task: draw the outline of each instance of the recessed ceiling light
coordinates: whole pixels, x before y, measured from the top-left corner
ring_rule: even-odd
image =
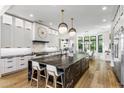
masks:
[[[35,15],[31,14],[28,16],[32,17]]]
[[[103,11],[107,10],[107,7],[105,6],[103,7],[102,8]]]
[[[101,21],[105,22],[108,20],[104,19]]]

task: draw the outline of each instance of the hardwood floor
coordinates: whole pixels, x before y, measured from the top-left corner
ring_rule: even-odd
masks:
[[[89,68],[80,79],[76,85],[75,84],[75,88],[118,88],[120,87],[119,83],[116,78],[114,74],[113,73],[112,69],[109,64],[110,63],[107,63],[103,61],[97,60],[98,61],[94,61],[90,62],[90,66]],[[18,72],[14,74],[8,75],[1,78],[0,79],[0,87],[5,88],[32,88],[30,87],[35,88],[36,86],[35,80],[32,85],[34,86],[32,86],[31,87],[30,82],[28,82],[27,77],[27,70],[23,70],[23,71]],[[40,87],[45,87],[45,81],[43,78],[40,83]]]

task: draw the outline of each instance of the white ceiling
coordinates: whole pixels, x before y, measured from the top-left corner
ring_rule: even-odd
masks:
[[[52,26],[57,29],[58,25],[61,21],[61,9],[63,9],[65,10],[64,15],[64,20],[69,26],[70,28],[70,18],[74,17],[74,25],[78,32],[85,32],[87,30],[91,29],[95,27],[98,27],[103,25],[110,24],[113,18],[117,8],[117,6],[111,5],[14,5],[16,6],[12,6],[7,12],[14,15],[21,17],[26,18],[32,21],[35,21],[42,20],[43,23],[47,25],[49,25],[49,23],[52,23]],[[107,10],[103,11],[102,8],[104,6],[108,7],[107,8]],[[108,20],[106,22],[102,22],[103,18],[104,19]],[[28,15],[33,14],[34,16],[32,18]]]

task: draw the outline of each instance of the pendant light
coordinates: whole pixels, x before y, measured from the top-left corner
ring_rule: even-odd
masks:
[[[64,10],[61,10],[62,16],[61,21],[62,21],[59,25],[58,27],[59,31],[60,34],[64,34],[64,33],[68,32],[68,26],[65,22],[64,24],[64,17],[63,19],[64,14]]]
[[[71,37],[75,36],[76,32],[76,30],[77,29],[73,28],[73,20],[75,19],[71,18],[71,22],[72,28],[70,28],[69,33],[70,38]]]

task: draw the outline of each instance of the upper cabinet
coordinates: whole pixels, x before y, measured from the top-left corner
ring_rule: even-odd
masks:
[[[16,18],[16,17],[5,14],[5,15],[2,16],[1,19],[2,17],[1,21],[2,19],[1,26],[1,47],[4,48],[14,48],[12,47],[18,48],[16,47],[24,48],[31,47],[32,45],[32,23],[22,19]]]
[[[15,26],[18,27],[22,27],[22,29],[24,25],[24,21],[22,19],[16,18],[15,19]]]
[[[33,30],[32,29],[32,23],[27,21],[25,21],[25,29]]]
[[[3,24],[7,24],[12,25],[12,16],[11,16],[4,14],[2,17],[2,22]]]
[[[23,44],[24,42],[24,47],[31,47],[32,43],[32,23],[27,21],[25,21],[25,25],[24,36],[24,41]]]
[[[13,39],[13,25],[12,27],[13,22],[12,21],[13,17],[8,15],[5,15],[5,13],[2,17],[1,31],[1,47],[5,48],[9,48],[13,46],[13,41],[12,43]]]

